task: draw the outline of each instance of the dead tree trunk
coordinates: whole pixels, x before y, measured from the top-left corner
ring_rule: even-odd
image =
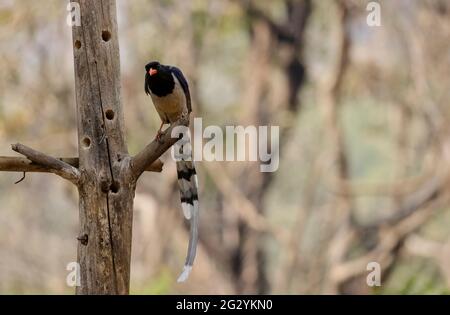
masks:
[[[73,26],[75,79],[78,126],[80,183],[79,187],[80,227],[80,240],[78,250],[78,258],[81,268],[81,286],[77,288],[77,293],[128,293],[130,268],[132,211],[135,183],[127,170],[130,163],[124,137],[124,120],[120,94],[120,71],[115,1],[80,1],[80,11],[83,24],[79,27]]]
[[[80,229],[78,251],[81,285],[76,289],[76,294],[129,294],[133,202],[137,180],[144,171],[161,171],[163,165],[157,158],[178,140],[170,136],[172,128],[180,124],[188,125],[188,118],[184,119],[171,126],[167,131],[160,142],[153,141],[134,157],[129,156],[125,139],[124,120],[121,98],[119,50],[115,0],[90,1],[86,0],[78,0],[81,16],[81,26],[73,26],[73,46],[75,73],[76,100],[78,124],[79,158],[53,158],[20,144],[13,145],[12,149],[24,155],[28,158],[0,157],[0,171],[43,172],[55,173],[77,185],[79,193],[79,207]]]

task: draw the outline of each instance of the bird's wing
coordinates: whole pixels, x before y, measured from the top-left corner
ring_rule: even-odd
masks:
[[[179,68],[172,66],[171,69],[172,73],[173,73],[180,83],[186,98],[186,106],[187,104],[188,113],[192,112],[191,102],[191,98],[189,88],[188,83],[184,76],[182,72]]]

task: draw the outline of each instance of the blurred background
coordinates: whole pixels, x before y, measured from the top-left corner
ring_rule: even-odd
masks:
[[[132,252],[131,294],[222,294],[231,293],[322,294],[450,294],[450,210],[449,206],[450,152],[450,2],[446,0],[411,0],[381,1],[381,26],[367,26],[366,0],[277,0],[270,1],[194,0],[134,1],[117,0],[123,99],[130,154],[137,153],[155,134],[160,122],[149,97],[144,94],[144,65],[151,60],[179,66],[190,80],[195,116],[203,118],[203,125],[280,125],[280,167],[276,173],[259,173],[259,162],[198,162],[201,214],[199,247],[196,264],[187,284],[176,284],[176,278],[183,265],[189,231],[181,215],[174,163],[167,152],[163,157],[165,164],[163,173],[146,173],[138,184],[135,203]],[[77,156],[77,144],[71,28],[66,24],[67,1],[0,0],[0,155],[11,156],[10,144],[18,141],[56,156]],[[46,174],[28,174],[23,182],[14,186],[21,173],[0,173],[0,293],[73,294],[74,289],[66,286],[67,264],[76,260],[78,225],[78,200],[76,188],[58,177]],[[371,287],[366,284],[368,262],[378,262],[381,267],[381,287]]]

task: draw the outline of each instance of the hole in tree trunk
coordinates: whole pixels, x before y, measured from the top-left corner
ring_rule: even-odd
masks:
[[[111,184],[110,189],[113,193],[117,193],[119,191],[120,187],[119,183],[116,180],[115,182]]]
[[[91,141],[89,137],[84,137],[86,138],[83,138],[82,142],[82,146],[86,149],[88,149],[90,147],[91,143]]]
[[[105,112],[106,119],[107,118],[109,120],[115,119],[114,118],[115,114],[113,110],[109,109]]]
[[[105,30],[103,31],[102,32],[102,37],[103,41],[108,42],[111,38],[111,33],[109,31]]]
[[[76,49],[80,49],[81,47],[81,41],[77,40],[76,40],[74,44],[74,45]]]
[[[78,239],[82,245],[86,246],[88,243],[88,236],[87,234],[83,234],[82,236],[77,237],[77,241]]]

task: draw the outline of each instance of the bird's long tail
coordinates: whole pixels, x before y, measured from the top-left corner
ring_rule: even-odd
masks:
[[[189,161],[182,159],[176,163],[182,208],[185,218],[190,221],[190,236],[185,264],[182,272],[177,281],[179,282],[183,282],[187,279],[192,268],[196,253],[196,249],[198,241],[199,208],[198,199],[198,182],[194,162],[193,160]]]

